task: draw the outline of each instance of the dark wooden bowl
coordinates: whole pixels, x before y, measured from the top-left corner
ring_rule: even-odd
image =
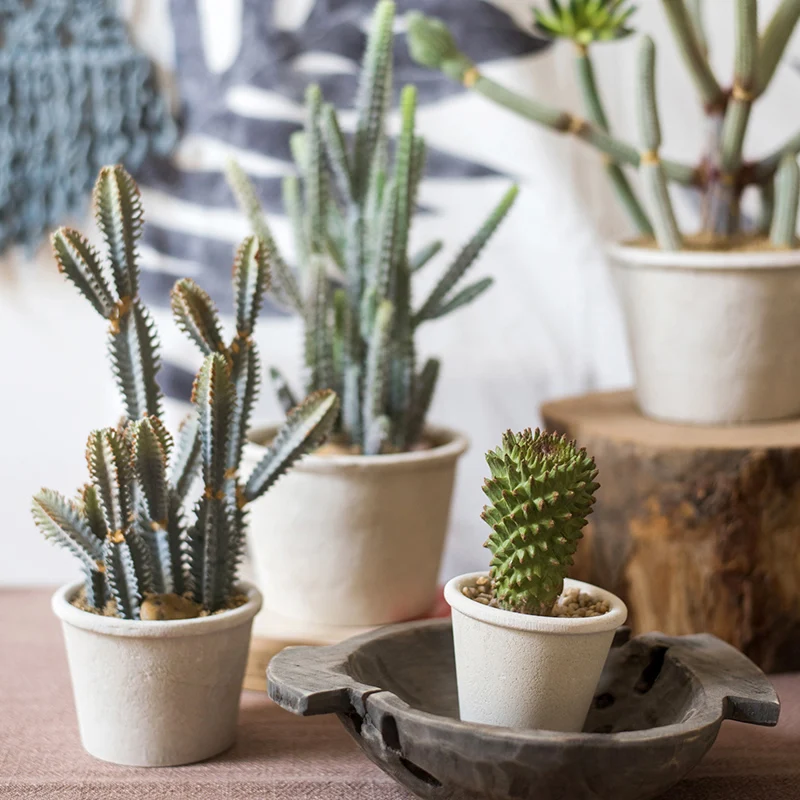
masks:
[[[382,629],[333,646],[288,648],[271,660],[268,671],[269,695],[281,706],[300,715],[335,713],[369,758],[419,797],[434,800],[599,800],[644,800],[658,796],[686,775],[710,748],[724,719],[773,727],[779,718],[779,702],[773,687],[761,671],[739,651],[708,634],[672,638],[653,633],[631,639],[624,628],[615,639],[582,734],[519,730],[461,722],[458,718],[451,623],[447,619],[409,623]]]

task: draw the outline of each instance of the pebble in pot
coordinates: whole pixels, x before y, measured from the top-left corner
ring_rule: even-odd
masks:
[[[505,433],[501,446],[486,455],[491,474],[483,488],[490,501],[481,516],[493,528],[486,545],[492,554],[490,572],[457,576],[446,585],[445,596],[452,610],[460,717],[465,721],[519,728],[536,728],[563,731],[581,731],[616,629],[624,623],[628,610],[618,597],[594,586],[565,578],[595,499],[597,469],[592,458],[563,436],[528,429],[520,434]]]
[[[260,376],[258,355],[252,335],[269,277],[268,248],[253,236],[238,251],[233,271],[236,335],[225,343],[215,307],[206,293],[190,280],[179,281],[172,293],[176,322],[202,350],[205,357],[194,384],[191,413],[174,441],[161,420],[162,395],[157,380],[159,344],[153,320],[138,296],[139,271],[136,244],[143,224],[139,188],[121,166],[102,169],[94,191],[98,223],[108,248],[107,264],[79,232],[61,228],[52,239],[60,269],[109,323],[109,351],[126,414],[118,426],[99,429],[89,435],[86,452],[90,480],[74,501],[46,488],[34,496],[32,514],[44,536],[79,557],[86,581],[60,588],[53,598],[53,610],[62,621],[82,743],[89,754],[114,763],[141,766],[179,765],[212,757],[233,744],[252,622],[262,603],[259,590],[237,578],[247,527],[246,505],[266,492],[293,463],[324,440],[338,415],[338,398],[332,391],[314,393],[293,410],[246,481],[238,477],[243,447]],[[204,485],[191,516],[183,512],[198,472]]]

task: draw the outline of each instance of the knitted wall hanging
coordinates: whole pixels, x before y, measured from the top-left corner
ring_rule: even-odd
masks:
[[[176,140],[176,128],[155,85],[153,66],[129,41],[124,23],[109,0],[0,0],[0,253],[12,244],[35,245],[43,235],[68,215],[81,211],[101,165],[122,162],[135,171],[148,153],[167,154]]]

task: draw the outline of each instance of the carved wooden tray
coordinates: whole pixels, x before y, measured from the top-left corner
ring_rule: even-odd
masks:
[[[269,695],[281,706],[300,715],[335,713],[371,760],[419,797],[432,800],[644,800],[658,796],[690,771],[713,744],[723,719],[769,726],[777,724],[780,701],[765,675],[739,651],[708,634],[680,637],[649,634],[630,639],[626,628],[618,632],[582,734],[519,730],[460,722],[458,718],[451,625],[448,619],[409,623],[381,629],[333,646],[288,648],[273,658],[268,669]]]

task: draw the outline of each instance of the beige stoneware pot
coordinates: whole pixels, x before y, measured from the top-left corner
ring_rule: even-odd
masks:
[[[547,617],[517,613],[483,605],[463,595],[462,589],[489,573],[479,572],[455,577],[445,585],[445,600],[451,605],[460,718],[464,721],[520,729],[540,729],[567,732],[581,732],[616,630],[625,622],[628,610],[621,600],[609,592],[579,581],[565,579],[565,589],[576,588],[609,604],[610,611],[602,616],[582,618]]]
[[[615,281],[623,309],[634,366],[639,406],[647,416],[660,420],[693,424],[723,424],[768,421],[800,415],[800,251],[728,252],[664,251],[621,244],[609,247]]]
[[[469,444],[464,436],[445,428],[431,428],[428,432],[436,446],[429,449],[382,456],[338,455],[308,455],[250,507],[249,548],[256,577],[264,598],[265,615],[272,611],[282,617],[299,622],[339,626],[370,626],[412,619],[429,613],[436,600],[438,574],[447,530],[457,461]],[[243,461],[252,468],[264,454],[264,445],[247,444]],[[254,442],[269,442],[276,428],[269,426],[251,435]]]
[[[52,609],[62,622],[81,738],[84,748],[94,757],[117,764],[150,767],[187,764],[213,757],[230,747],[235,741],[240,696],[249,647],[252,622],[261,605],[261,595],[253,585],[242,583],[249,600],[239,608],[202,618],[170,621],[141,621],[105,617],[80,610],[70,603],[83,584],[75,583],[60,588],[52,597]]]

